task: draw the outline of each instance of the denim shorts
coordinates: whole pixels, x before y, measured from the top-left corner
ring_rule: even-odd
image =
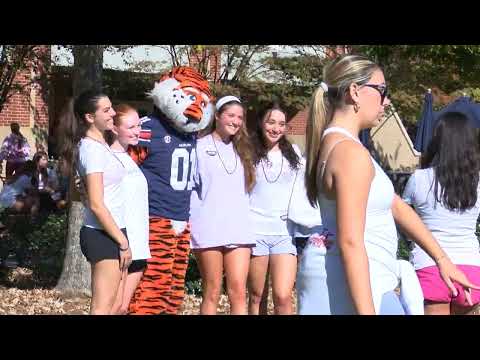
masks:
[[[297,249],[291,236],[287,235],[256,235],[255,239],[256,241],[256,246],[252,250],[252,256],[262,256],[282,254],[288,254],[297,255]]]

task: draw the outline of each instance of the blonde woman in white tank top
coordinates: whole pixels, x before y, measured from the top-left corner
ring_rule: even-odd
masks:
[[[413,210],[394,193],[392,184],[381,168],[371,157],[368,151],[359,143],[358,136],[360,130],[377,126],[389,102],[383,72],[376,64],[360,56],[350,55],[338,58],[324,68],[324,81],[314,94],[307,129],[307,160],[306,179],[307,195],[312,203],[318,199],[323,220],[328,236],[324,270],[326,275],[322,283],[328,299],[317,312],[327,314],[391,314],[416,313],[422,300],[418,282],[412,276],[412,268],[395,260],[398,243],[395,222],[421,247],[435,260],[441,270],[443,279],[452,291],[457,291],[451,282],[455,281],[464,286],[467,297],[471,288],[479,288],[470,283],[462,272],[455,267]],[[398,286],[400,277],[410,285],[401,287],[404,292],[403,303],[393,290]],[[308,261],[308,244],[302,257]]]

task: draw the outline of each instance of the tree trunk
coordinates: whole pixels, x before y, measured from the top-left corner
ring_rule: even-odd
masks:
[[[72,198],[68,214],[68,230],[67,235],[65,256],[62,273],[56,288],[66,296],[91,296],[91,275],[90,266],[83,255],[80,248],[79,233],[84,220],[84,207],[80,201],[74,201]]]
[[[102,90],[102,84],[103,56],[104,46],[100,45],[90,45],[86,46],[74,46],[73,49],[74,60],[73,81],[73,95],[76,96],[86,90],[91,89]]]
[[[62,273],[58,283],[56,289],[66,295],[73,296],[91,295],[91,273],[90,266],[81,252],[79,237],[80,229],[83,223],[84,217],[84,207],[80,200],[79,194],[75,191],[75,187],[72,180],[70,185],[70,202],[67,239],[65,256]],[[99,45],[94,45],[82,46],[78,45],[73,47],[74,62],[73,77],[73,95],[75,96],[88,89],[92,89],[101,90],[102,86],[103,52],[105,46]]]

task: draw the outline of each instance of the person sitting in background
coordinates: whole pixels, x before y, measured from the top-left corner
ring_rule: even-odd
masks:
[[[6,160],[6,165],[5,174],[7,181],[13,174],[21,165],[27,161],[30,155],[30,147],[27,140],[20,131],[20,127],[18,123],[12,122],[10,126],[11,130],[11,134],[7,136],[4,140],[0,149],[0,163]]]
[[[16,170],[15,174],[7,180],[0,194],[0,205],[2,209],[8,209],[18,213],[30,211],[34,203],[34,198],[30,195],[33,188],[31,181],[32,173],[33,175],[34,166],[33,161],[29,160]]]
[[[59,184],[56,172],[52,169],[48,167],[48,156],[46,152],[42,151],[38,151],[33,158],[34,169],[31,181],[33,187],[34,187],[36,195],[36,201],[32,211],[34,214],[41,210],[52,211],[58,208],[57,203],[61,200],[58,191]]]
[[[58,181],[58,187],[57,192],[52,195],[53,200],[55,200],[58,210],[65,209],[69,201],[69,177],[64,174],[62,170],[63,164],[63,160],[60,156],[56,164],[55,170]]]

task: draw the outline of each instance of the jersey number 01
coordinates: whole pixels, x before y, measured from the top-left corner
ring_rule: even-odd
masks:
[[[178,191],[191,190],[194,184],[193,175],[196,170],[196,156],[195,149],[192,149],[190,153],[184,148],[177,148],[172,152],[171,171],[170,184],[173,189]],[[180,173],[181,171],[181,178],[179,178]],[[180,172],[180,166],[182,167]]]

